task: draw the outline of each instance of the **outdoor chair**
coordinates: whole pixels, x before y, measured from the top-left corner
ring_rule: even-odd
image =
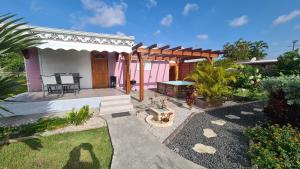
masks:
[[[58,84],[61,84],[61,80],[60,76],[63,75],[67,74],[65,73],[54,73],[54,75]]]
[[[79,84],[74,82],[74,79],[72,75],[62,75],[60,76],[62,87],[63,85],[63,91],[66,92],[70,91],[70,90],[74,91],[75,95],[77,90],[78,92],[79,90]]]
[[[68,73],[73,76],[74,82],[76,85],[77,83],[80,91],[80,80],[82,77],[81,78],[79,73]]]
[[[63,89],[62,85],[57,83],[55,76],[41,76],[42,82],[42,89],[44,93],[44,97],[45,96],[45,92],[47,89],[48,94],[53,94],[51,93],[58,92],[63,93]]]

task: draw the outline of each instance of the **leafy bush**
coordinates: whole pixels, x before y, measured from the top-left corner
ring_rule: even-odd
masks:
[[[280,73],[287,75],[291,75],[295,74],[300,75],[300,55],[299,50],[293,50],[295,51],[290,51],[285,53],[277,58],[278,62],[275,64],[275,68],[274,68],[277,73],[277,75],[280,75]]]
[[[262,78],[262,74],[261,74],[259,69],[255,67],[247,65],[242,65],[237,69],[238,71],[236,78],[237,81],[236,82],[234,85],[234,86],[237,90],[239,88],[250,89],[255,89],[259,87]]]
[[[292,75],[288,76],[282,75],[278,77],[271,77],[265,78],[262,82],[262,84],[263,88],[267,90],[271,97],[275,94],[281,91],[284,93],[284,97],[289,105],[295,105],[293,104],[300,105],[300,75]]]
[[[82,124],[92,117],[92,113],[89,112],[89,106],[87,105],[85,106],[83,106],[78,112],[73,109],[72,111],[67,114],[67,120],[68,120],[70,124],[78,125]]]
[[[259,168],[270,169],[293,169],[300,168],[300,131],[296,128],[292,128],[291,125],[288,125],[280,127],[279,125],[271,125],[264,128],[259,126],[246,130],[246,134],[249,139],[253,141],[253,143],[250,147],[249,154],[253,163],[257,165]]]
[[[283,75],[279,77],[271,77],[267,78],[262,81],[262,86],[267,90],[269,94],[269,98],[268,103],[264,110],[265,115],[270,119],[272,123],[285,124],[289,123],[295,126],[300,126],[300,76],[293,75],[287,76]]]
[[[35,133],[43,132],[47,130],[51,130],[59,128],[62,128],[68,125],[68,122],[66,118],[57,118],[46,119],[42,118],[40,119],[36,122],[19,126],[15,127],[0,127],[0,140],[11,138],[21,137],[33,135]]]
[[[226,97],[230,96],[232,93],[232,88],[229,84],[236,81],[235,74],[237,73],[233,71],[229,68],[232,68],[236,66],[233,62],[226,60],[222,60],[220,61],[216,61],[216,62],[212,64],[207,61],[204,61],[198,62],[194,70],[186,79],[193,81],[194,81],[194,86],[198,94],[204,97],[207,101],[211,102],[223,100],[225,96]]]

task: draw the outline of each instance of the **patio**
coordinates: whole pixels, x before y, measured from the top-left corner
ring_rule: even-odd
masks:
[[[46,114],[61,113],[65,113],[73,109],[79,109],[87,104],[92,109],[99,112],[101,106],[101,112],[111,111],[113,106],[113,109],[120,111],[127,110],[131,110],[132,106],[130,100],[130,96],[125,94],[123,91],[117,89],[109,88],[105,88],[103,89],[83,89],[77,94],[72,93],[60,94],[53,94],[44,96],[44,92],[31,92],[23,93],[14,97],[9,99],[9,101],[0,103],[4,107],[14,113],[13,114],[3,110],[0,110],[0,115],[6,117],[16,116],[21,115]]]
[[[10,99],[11,101],[20,102],[30,102],[45,101],[58,100],[75,99],[84,98],[97,97],[116,96],[121,95],[125,95],[125,92],[121,90],[113,88],[104,88],[100,89],[82,89],[77,93],[76,94],[72,93],[58,94],[53,94],[47,95],[47,93],[44,97],[44,92],[29,92],[20,94]]]

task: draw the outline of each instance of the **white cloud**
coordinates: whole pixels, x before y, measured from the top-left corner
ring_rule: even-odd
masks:
[[[282,15],[277,18],[273,21],[273,25],[276,25],[283,24],[299,16],[300,16],[300,12],[299,10],[295,10],[293,11],[288,14]]]
[[[170,26],[172,24],[173,20],[173,16],[170,14],[169,14],[163,18],[162,19],[160,23],[161,25],[166,26]]]
[[[186,16],[192,11],[195,11],[199,9],[199,6],[197,4],[191,3],[187,3],[185,6],[183,11],[182,14]]]
[[[208,39],[208,35],[206,34],[200,34],[195,37],[199,40],[207,40]]]
[[[125,36],[125,33],[119,31],[115,33],[117,34],[115,35],[121,36]]]
[[[229,22],[229,26],[234,27],[239,27],[244,25],[248,23],[248,17],[246,15],[242,15],[244,16],[241,16],[237,18],[235,18]]]
[[[89,17],[82,19],[82,16],[80,19],[81,25],[85,26],[85,25],[89,24],[96,25],[102,27],[110,27],[118,25],[124,25],[126,22],[125,12],[127,8],[127,4],[123,2],[118,3],[114,3],[110,5],[106,3],[101,0],[81,0],[84,9],[90,11],[93,15]]]
[[[161,33],[161,31],[160,30],[156,30],[154,33],[155,36],[159,36]]]
[[[300,30],[300,23],[299,25],[296,25],[292,28],[295,30]]]
[[[157,6],[157,1],[155,0],[148,0],[147,5],[146,3],[146,7],[151,8]]]

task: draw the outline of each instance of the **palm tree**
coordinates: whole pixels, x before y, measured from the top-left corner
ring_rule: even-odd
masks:
[[[30,33],[28,32],[34,28],[24,28],[23,26],[27,24],[28,23],[24,22],[19,23],[23,18],[12,19],[16,16],[12,14],[3,14],[5,15],[0,15],[0,57],[2,57],[7,54],[12,53],[19,53],[23,50],[29,48],[34,47],[39,44],[40,44],[40,39],[35,37],[35,33]]]
[[[269,47],[267,43],[263,41],[256,41],[252,43],[251,46],[251,53],[252,57],[256,57],[256,59],[262,59],[266,57],[267,53],[265,53],[265,49],[269,49],[267,48]]]
[[[0,59],[5,56],[11,53],[20,53],[24,50],[28,48],[34,47],[39,44],[40,44],[40,39],[35,37],[35,34],[29,32],[34,28],[28,28],[23,26],[27,24],[26,22],[19,22],[24,18],[20,18],[14,19],[15,15],[9,13],[7,14],[0,15]],[[0,101],[2,101],[6,98],[10,96],[8,95],[15,90],[19,84],[15,81],[14,77],[10,76],[8,77],[4,77],[0,75]],[[0,109],[7,111],[10,111],[1,106],[0,105]]]
[[[231,90],[230,83],[234,82],[236,81],[235,76],[235,72],[231,70],[230,69],[230,68],[234,68],[236,65],[232,62],[227,60],[224,60],[220,61],[216,61],[216,62],[212,64],[207,61],[198,62],[195,69],[194,70],[186,79],[194,82],[194,86],[197,92],[200,96],[202,96],[209,102],[221,101],[224,97],[228,96],[231,94]]]

